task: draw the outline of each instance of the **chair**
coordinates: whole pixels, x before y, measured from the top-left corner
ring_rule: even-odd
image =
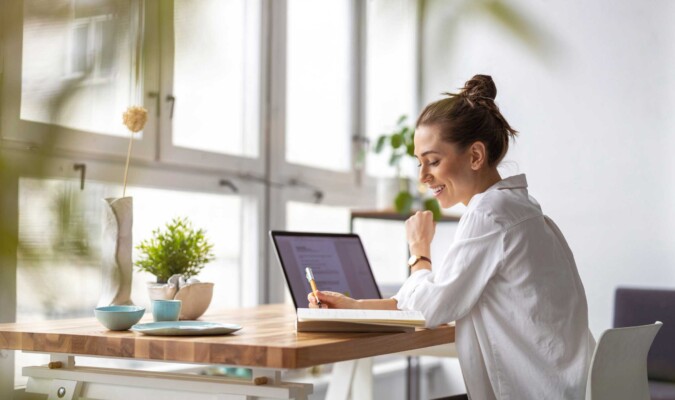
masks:
[[[654,321],[661,321],[665,324],[653,342],[647,358],[647,371],[652,400],[675,400],[675,290],[638,288],[618,288],[615,295],[614,312],[614,327],[623,327],[649,324]]]
[[[657,321],[653,324],[640,326],[608,329],[600,337],[593,355],[589,371],[586,392],[586,400],[650,400],[650,394],[647,376],[647,355],[655,336],[663,324]]]

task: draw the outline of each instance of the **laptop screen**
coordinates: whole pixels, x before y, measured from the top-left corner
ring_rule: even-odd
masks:
[[[318,290],[339,292],[355,299],[380,299],[381,295],[369,264],[360,238],[354,234],[333,234],[271,231],[270,234],[296,308],[308,308],[307,294],[312,290],[305,276],[305,268],[310,267],[313,272],[316,285]]]

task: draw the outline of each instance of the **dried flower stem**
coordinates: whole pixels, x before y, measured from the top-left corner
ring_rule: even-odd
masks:
[[[133,134],[142,130],[147,120],[147,111],[144,107],[133,106],[128,108],[126,112],[123,115],[123,123],[131,132],[126,161],[124,174],[123,189],[123,197],[125,197],[126,191],[128,169],[133,140]]]
[[[123,196],[121,197],[125,197],[127,181],[128,168],[129,164],[133,140],[133,133],[130,137],[127,155],[124,174],[123,189]]]

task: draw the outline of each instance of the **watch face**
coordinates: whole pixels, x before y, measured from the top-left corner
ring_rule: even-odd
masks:
[[[415,264],[418,260],[418,257],[414,255],[412,255],[408,260],[408,265],[411,266]]]

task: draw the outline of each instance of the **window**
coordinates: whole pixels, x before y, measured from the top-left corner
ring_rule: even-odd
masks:
[[[366,55],[366,105],[365,132],[371,143],[375,143],[378,136],[383,133],[390,133],[394,128],[399,117],[403,115],[408,116],[408,123],[414,124],[418,106],[416,97],[417,75],[416,14],[417,2],[412,0],[368,0],[367,4]],[[392,176],[395,170],[388,164],[388,154],[383,153],[378,155],[372,154],[368,157],[367,170],[368,174],[376,176]]]
[[[121,186],[89,181],[82,191],[77,180],[21,178],[19,189],[19,234],[20,242],[17,271],[18,321],[91,316],[91,311],[98,302],[100,279],[100,244],[104,198],[119,196]],[[247,198],[240,196],[137,187],[128,187],[127,191],[134,201],[133,231],[134,245],[151,236],[153,230],[164,225],[173,218],[187,216],[196,228],[205,229],[207,238],[214,244],[215,260],[202,271],[198,278],[215,283],[212,307],[227,308],[240,306],[244,303],[242,289],[244,281],[243,272],[239,267],[242,263],[243,238],[248,237],[242,224]],[[133,303],[150,308],[145,284],[154,280],[152,275],[134,270],[132,296]],[[64,286],[69,288],[67,295],[62,294]],[[133,260],[139,256],[134,248]]]
[[[286,158],[288,162],[337,171],[348,171],[351,166],[351,135],[353,115],[349,107],[353,97],[352,85],[354,77],[350,68],[354,64],[352,38],[352,2],[347,0],[330,0],[318,2],[311,0],[289,0],[287,14],[286,113]]]
[[[75,19],[70,27],[69,42],[64,79],[84,79],[91,84],[98,82],[104,82],[113,78],[115,65],[114,47],[110,45],[114,38],[115,29],[113,17],[109,15],[95,17]]]
[[[173,63],[174,67],[171,111],[173,135],[172,139],[175,146],[204,151],[254,157],[258,156],[260,98],[259,94],[260,80],[259,72],[260,24],[260,1],[234,0],[183,0],[174,2],[174,48]]]
[[[291,201],[287,203],[287,220],[286,229],[293,231],[316,232],[340,232],[345,233],[349,232],[349,209],[345,207],[329,206]]]
[[[120,185],[91,180],[87,181],[85,189],[81,190],[79,181],[66,179],[19,178],[19,248],[17,254],[17,321],[23,321],[91,317],[100,295],[100,243],[104,198],[119,196],[121,189]],[[234,308],[257,303],[257,288],[258,274],[255,269],[240,267],[258,261],[252,257],[249,244],[258,233],[256,227],[248,224],[257,212],[256,201],[249,196],[133,186],[127,188],[127,192],[134,200],[133,235],[134,246],[151,235],[153,229],[164,226],[166,222],[177,216],[188,216],[194,226],[205,230],[208,238],[214,245],[215,260],[198,275],[199,280],[215,283],[211,309]],[[146,284],[155,280],[152,275],[134,269],[131,298],[134,303],[151,310]],[[17,355],[16,361],[17,368],[34,363],[36,357],[29,355]],[[17,385],[26,383],[18,374]],[[134,248],[133,260],[139,256]],[[163,179],[160,174],[151,180]]]
[[[141,11],[134,3],[109,0],[94,2],[82,2],[71,0],[55,0],[46,8],[41,0],[26,0],[24,4],[20,116],[22,120],[54,125],[74,130],[106,135],[123,136],[127,134],[118,117],[128,105],[140,103],[141,79],[135,68],[138,43],[136,32]]]

